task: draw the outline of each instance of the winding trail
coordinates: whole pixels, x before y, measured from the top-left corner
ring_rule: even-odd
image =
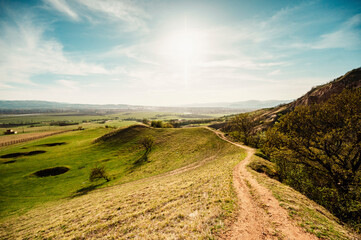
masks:
[[[239,202],[239,211],[236,219],[232,224],[229,231],[225,233],[222,239],[233,239],[252,240],[267,239],[308,240],[318,239],[315,235],[305,232],[301,227],[297,226],[296,222],[290,218],[286,210],[281,207],[270,190],[260,185],[247,169],[247,166],[250,162],[252,157],[255,152],[255,149],[239,144],[233,142],[227,139],[223,133],[207,127],[207,128],[217,134],[218,137],[236,146],[246,150],[247,154],[246,158],[235,166],[233,173],[233,183]]]

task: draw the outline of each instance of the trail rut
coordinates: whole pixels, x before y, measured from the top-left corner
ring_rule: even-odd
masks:
[[[280,206],[279,203],[268,189],[260,185],[252,175],[246,168],[255,152],[254,149],[231,141],[226,138],[223,133],[207,128],[216,133],[221,139],[246,150],[247,154],[246,158],[235,166],[233,173],[233,184],[238,198],[239,206],[239,211],[236,219],[232,224],[229,231],[224,234],[221,239],[226,239],[237,240],[235,239],[252,240],[267,239],[308,240],[318,239],[317,237],[304,231],[301,227],[297,226],[296,222],[289,218],[287,211]]]

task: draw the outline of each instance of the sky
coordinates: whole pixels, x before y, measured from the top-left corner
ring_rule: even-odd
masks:
[[[42,100],[72,103],[171,106],[196,103],[231,102],[251,100],[291,100],[299,97],[315,86],[326,83],[361,65],[361,1],[327,0],[302,1],[272,0],[185,0],[181,1],[149,0],[28,0],[24,1],[10,0],[0,0],[0,100]]]

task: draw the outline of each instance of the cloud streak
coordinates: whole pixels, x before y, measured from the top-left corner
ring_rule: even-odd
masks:
[[[310,46],[311,48],[318,49],[338,48],[351,49],[361,49],[361,14],[357,14],[352,17],[342,24],[340,28],[333,32],[325,34],[321,36],[319,41]]]
[[[81,19],[80,18],[78,14],[73,10],[71,8],[68,4],[66,0],[43,0],[46,6],[50,8],[52,8],[67,16],[73,20],[77,21]]]
[[[43,0],[46,6],[67,16],[72,20],[77,21],[84,19],[90,20],[90,22],[102,21],[120,21],[124,23],[126,27],[122,30],[133,31],[147,31],[146,20],[150,18],[143,10],[135,5],[130,1],[104,0],[101,1],[97,0],[74,0],[70,1],[66,0]]]

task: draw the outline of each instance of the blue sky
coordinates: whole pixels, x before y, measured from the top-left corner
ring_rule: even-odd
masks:
[[[248,1],[225,1],[219,0],[189,1],[135,0],[131,1],[111,0],[30,0],[26,1],[0,0],[0,100],[43,100],[76,103],[117,103],[147,105],[175,105],[197,103],[240,101],[254,99],[262,100],[279,99],[284,100],[297,98],[313,87],[327,82],[361,65],[361,1],[268,1],[264,0]]]

